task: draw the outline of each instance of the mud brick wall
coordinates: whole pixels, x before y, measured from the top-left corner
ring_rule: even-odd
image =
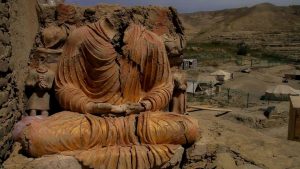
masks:
[[[35,40],[35,36],[38,29],[38,21],[36,11],[36,0],[0,0],[0,165],[8,156],[13,143],[11,132],[14,124],[20,119],[25,108],[24,83],[24,79],[28,70],[28,61],[30,52]]]

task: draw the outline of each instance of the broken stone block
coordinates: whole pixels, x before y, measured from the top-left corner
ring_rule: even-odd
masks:
[[[30,158],[23,156],[25,155],[20,154],[21,149],[21,145],[19,143],[15,143],[12,154],[10,156],[3,164],[3,168],[6,169],[21,169],[19,168],[26,169],[82,169],[82,167],[80,163],[73,157],[69,156],[57,155],[46,156],[39,158],[33,159],[35,158]]]
[[[216,168],[216,164],[212,161],[215,161],[215,153],[216,153],[218,149],[218,145],[214,144],[209,144],[199,141],[192,146],[186,150],[185,159],[185,161],[183,167],[185,169],[189,169],[204,168],[209,169]]]
[[[11,155],[3,164],[4,169],[17,169],[21,168],[26,169],[53,169],[51,168],[60,169],[80,169],[85,168],[78,161],[78,160],[71,156],[55,155],[44,156],[40,158],[29,158],[25,156],[20,153],[21,147],[20,143],[15,143],[12,154]],[[182,158],[184,152],[184,148],[183,147],[179,147],[169,162],[165,164],[165,165],[160,168],[165,169],[180,169],[180,166]]]
[[[236,167],[235,161],[231,155],[230,153],[219,153],[217,154],[216,163],[217,169],[237,169],[237,165]]]
[[[37,159],[27,158],[21,155],[13,157],[15,159],[10,159],[5,162],[3,166],[4,166],[4,169],[21,169],[19,168],[28,169],[76,169],[82,169],[82,167],[78,161],[73,157],[69,156],[55,155],[42,157]]]
[[[26,169],[52,169],[54,168],[59,169],[82,169],[82,167],[78,161],[73,157],[69,156],[55,155],[51,156],[47,156],[36,159],[32,161],[23,168]]]
[[[173,169],[180,169],[180,166],[182,159],[184,151],[184,148],[183,147],[179,147],[176,151],[174,155],[173,156],[170,161],[163,166],[162,165],[162,169],[172,168]]]
[[[209,154],[211,155],[214,154],[215,151],[217,151],[217,147],[219,146],[212,144],[203,144],[199,142],[196,143],[191,147],[186,150],[187,154],[186,152],[186,158],[189,160],[198,160]]]

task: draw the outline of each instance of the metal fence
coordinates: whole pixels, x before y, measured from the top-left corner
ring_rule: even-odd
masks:
[[[229,106],[236,107],[247,108],[259,105],[262,102],[268,103],[268,100],[263,100],[263,95],[250,93],[239,90],[227,88],[226,88],[221,91],[217,93],[214,95],[207,96],[198,94],[197,93],[193,94],[188,94],[188,101],[191,102],[201,102],[205,104],[209,103],[212,104],[217,104],[221,106]]]
[[[215,55],[210,55],[206,53],[206,54],[193,55],[188,58],[196,58],[198,61],[198,66],[216,66],[219,64],[231,62],[236,62],[236,64],[241,66],[258,67],[271,67],[285,64],[290,63],[296,63],[287,58],[274,58],[276,59],[268,58],[259,58],[254,57],[250,58],[246,56],[231,56],[227,54]]]

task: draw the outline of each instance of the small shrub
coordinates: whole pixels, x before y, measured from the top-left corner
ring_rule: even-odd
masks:
[[[249,46],[244,42],[240,42],[242,43],[237,44],[237,54],[240,55],[247,55],[249,50]]]

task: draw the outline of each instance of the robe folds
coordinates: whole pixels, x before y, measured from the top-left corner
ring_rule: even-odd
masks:
[[[58,67],[58,71],[55,83],[56,85],[56,94],[60,104],[64,109],[76,112],[86,112],[85,105],[90,102],[101,103],[108,103],[116,105],[132,102],[137,103],[138,101],[147,100],[151,102],[151,111],[161,110],[166,107],[172,95],[173,85],[170,67],[164,44],[158,36],[139,25],[132,25],[128,27],[124,34],[124,46],[122,47],[123,55],[118,54],[112,43],[99,23],[96,23],[76,30],[72,33],[66,43],[60,63]]]
[[[26,143],[29,152],[32,156],[37,157],[49,154],[55,154],[59,153],[65,155],[73,156],[83,163],[83,164],[92,168],[103,168],[112,169],[119,168],[130,169],[151,168],[160,166],[169,161],[181,145],[192,144],[196,139],[198,131],[197,122],[190,117],[178,114],[155,112],[145,112],[138,115],[131,115],[123,117],[99,117],[89,114],[82,114],[71,112],[62,112],[51,116],[46,119],[39,122],[34,122],[26,128],[22,143]]]
[[[182,145],[192,144],[197,139],[199,131],[197,122],[188,116],[172,113],[161,112],[169,102],[172,96],[173,82],[169,63],[164,44],[158,36],[139,25],[131,24],[124,33],[123,40],[124,45],[121,50],[116,48],[102,26],[99,22],[76,29],[72,32],[65,45],[63,54],[59,64],[55,82],[55,89],[57,98],[64,111],[38,121],[34,121],[24,129],[23,135],[21,136],[23,145],[32,156],[37,157],[50,154],[61,154],[73,156],[87,166],[91,168],[102,169],[146,169],[159,167],[167,163]],[[87,113],[86,106],[89,102],[100,103],[107,103],[118,105],[130,102],[137,103],[144,100],[151,102],[151,109],[145,112],[118,117],[100,117]]]

